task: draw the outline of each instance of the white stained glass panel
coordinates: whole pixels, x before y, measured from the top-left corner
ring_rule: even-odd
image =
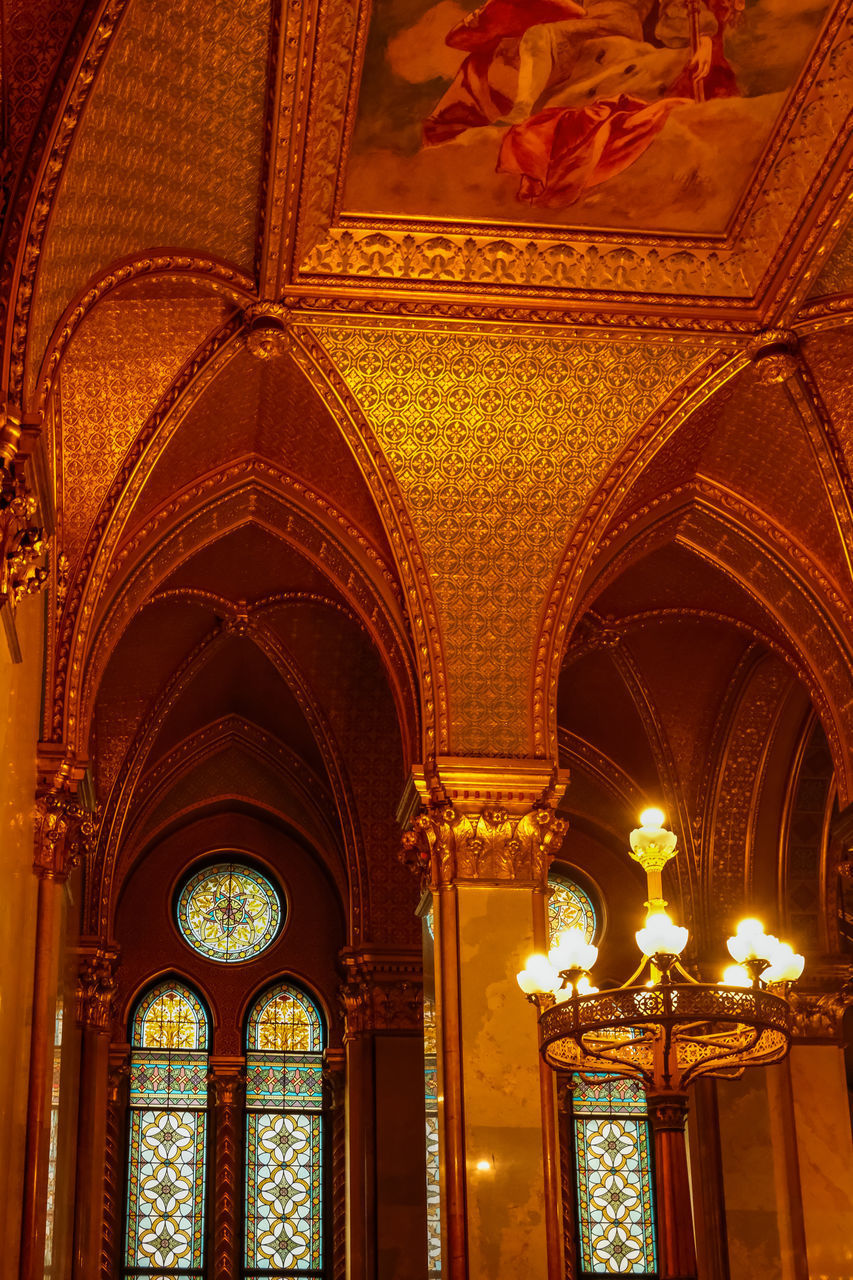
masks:
[[[246,1265],[251,1270],[267,1271],[275,1274],[319,1270],[322,1266],[321,1118],[320,1114],[249,1112],[247,1118],[247,1166]]]

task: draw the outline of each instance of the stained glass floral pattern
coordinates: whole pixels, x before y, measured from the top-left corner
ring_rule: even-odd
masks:
[[[299,990],[283,984],[261,998],[250,1013],[247,1033],[245,1262],[246,1276],[322,1276],[324,1267],[322,1173],[323,1118],[322,1073],[323,1029],[315,1004]]]
[[[201,1276],[204,1261],[205,1173],[207,1131],[207,1019],[199,1000],[190,990],[176,983],[159,983],[140,1000],[133,1022],[130,1080],[130,1120],[127,1223],[125,1246],[125,1267],[138,1275],[167,1280],[174,1272],[191,1280]]]
[[[559,872],[552,872],[547,879],[550,892],[548,904],[548,923],[550,944],[554,945],[557,935],[567,929],[581,928],[588,942],[594,941],[597,928],[596,913],[591,899],[584,889],[574,881]]]
[[[573,1105],[577,1166],[579,1234],[582,1272],[596,1274],[650,1274],[656,1270],[656,1251],[646,1103],[642,1088],[635,1081],[576,1077],[573,1086]]]
[[[180,893],[177,906],[178,924],[183,937],[194,950],[212,960],[234,963],[249,960],[263,952],[277,936],[282,919],[281,899],[268,879],[253,869],[232,863],[222,863],[204,869],[191,878]]]

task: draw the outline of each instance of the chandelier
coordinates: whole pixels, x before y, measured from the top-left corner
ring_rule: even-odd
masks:
[[[548,955],[532,955],[518,977],[519,987],[538,1009],[543,1059],[556,1071],[589,1076],[608,1075],[635,1079],[644,1086],[654,1138],[662,1280],[695,1276],[696,1268],[684,1132],[690,1085],[701,1077],[737,1077],[747,1068],[779,1062],[788,1053],[792,1032],[792,1013],[787,990],[803,973],[804,959],[752,918],[743,920],[727,943],[732,962],[717,983],[696,981],[679,963],[689,932],[672,921],[662,894],[662,869],[676,855],[677,839],[664,825],[663,812],[652,808],[641,815],[639,828],[630,833],[630,852],[646,873],[648,892],[646,924],[635,935],[642,958],[636,972],[620,987],[598,991],[590,975],[598,953],[581,929],[568,929],[558,936]]]

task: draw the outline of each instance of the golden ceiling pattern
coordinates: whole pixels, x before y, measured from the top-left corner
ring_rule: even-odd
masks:
[[[558,558],[586,501],[623,445],[664,400],[709,355],[707,346],[684,342],[560,339],[535,331],[447,331],[353,323],[316,330],[373,429],[405,497],[426,560],[441,619],[448,674],[452,753],[528,753],[531,664],[540,612]]]
[[[216,298],[167,300],[105,299],[78,333],[62,370],[60,392],[62,427],[61,477],[59,500],[63,549],[73,570],[104,496],[145,419],[188,358],[225,315],[225,304]]]
[[[51,331],[71,299],[94,274],[122,257],[167,246],[214,255],[251,271],[256,242],[270,11],[268,0],[231,0],[226,4],[196,4],[191,0],[131,0],[97,79],[64,170],[36,282],[29,347],[29,379],[32,387]]]

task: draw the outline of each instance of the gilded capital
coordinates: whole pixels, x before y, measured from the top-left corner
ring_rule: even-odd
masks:
[[[420,801],[404,830],[401,860],[433,887],[467,881],[545,883],[549,866],[568,824],[555,813],[569,779],[540,760],[525,767],[516,762],[484,761],[454,761],[443,764],[432,775],[423,770],[414,774],[409,795],[414,791]]]
[[[80,960],[76,992],[77,1020],[80,1027],[108,1034],[111,1029],[116,989],[115,971],[119,960],[119,949],[115,944],[104,943],[97,939],[83,940],[78,952]]]
[[[25,596],[35,592],[45,585],[48,575],[47,556],[49,541],[39,521],[37,499],[28,489],[23,478],[16,470],[15,463],[7,461],[0,447],[0,603],[11,602],[14,606]]]
[[[93,848],[97,833],[97,822],[95,814],[86,809],[79,798],[76,785],[72,780],[71,767],[63,765],[53,778],[50,784],[39,789],[35,804],[34,839],[34,870],[39,878],[64,881],[70,873]]]
[[[423,984],[421,955],[415,952],[346,948],[339,956],[345,979],[339,989],[339,1001],[345,1024],[345,1041],[374,1032],[399,1031],[421,1031],[423,1024]]]

